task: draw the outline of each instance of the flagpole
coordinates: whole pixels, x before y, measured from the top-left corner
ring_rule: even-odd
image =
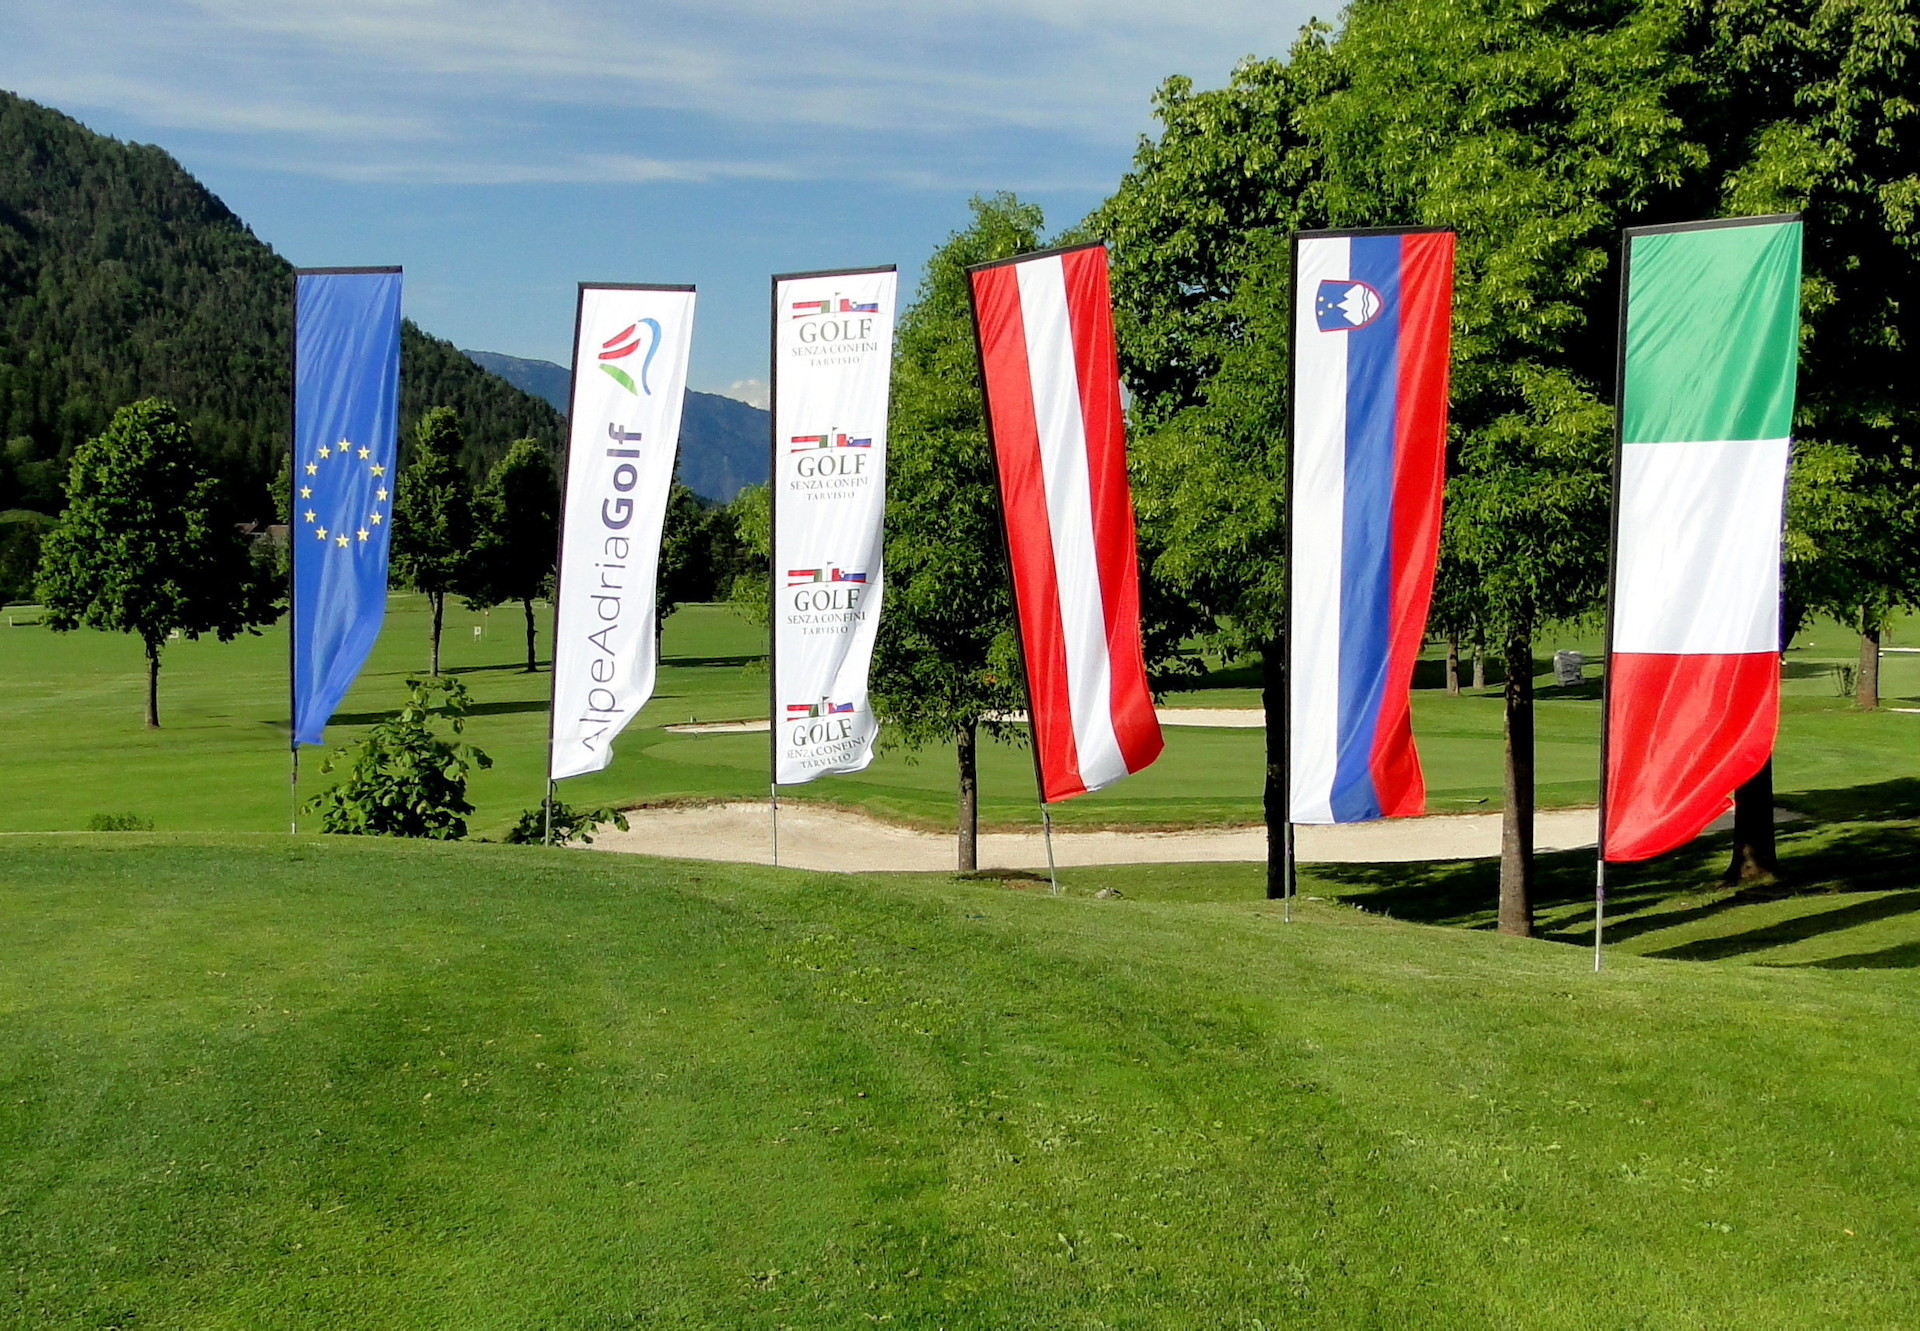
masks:
[[[1604,928],[1607,893],[1606,854],[1608,828],[1611,697],[1614,675],[1614,637],[1618,572],[1618,541],[1620,517],[1620,481],[1624,435],[1624,390],[1627,344],[1627,321],[1632,248],[1630,233],[1622,232],[1618,301],[1615,392],[1615,422],[1610,507],[1606,625],[1602,661],[1600,737],[1600,781],[1597,805],[1593,965],[1596,975],[1604,969]]]
[[[768,448],[769,470],[768,499],[769,506],[768,593],[768,703],[770,819],[773,867],[779,867],[778,807],[779,743],[778,732],[779,716],[777,658],[778,579],[777,575],[779,490],[780,486],[778,436],[779,382],[778,328],[780,275],[770,276],[769,299],[769,373]]]
[[[1062,893],[1058,882],[1050,814],[1050,809],[1043,802],[1042,806],[1043,822],[1043,834],[1045,842],[1052,895],[1057,897]]]
[[[1279,787],[1281,820],[1283,922],[1291,924],[1293,899],[1297,889],[1297,847],[1291,813],[1291,682],[1293,645],[1291,629],[1293,569],[1289,556],[1287,593],[1279,633],[1280,660],[1277,703],[1281,710]],[[1285,433],[1287,452],[1284,508],[1285,530],[1290,548],[1292,537],[1292,513],[1296,476],[1296,418],[1298,409],[1297,336],[1298,311],[1291,304],[1299,299],[1298,284],[1300,234],[1297,230],[1290,235],[1287,287],[1291,297],[1287,326],[1287,360],[1290,398]]]
[[[558,635],[566,533],[568,487],[570,479],[572,432],[571,425],[577,414],[578,361],[587,283],[581,281],[576,288],[576,314],[572,362],[569,367],[569,429],[564,433],[559,462],[559,482],[560,498],[554,562],[554,584],[550,607],[554,618],[550,633],[552,644],[549,686],[547,777],[544,790],[545,824],[542,845],[550,845],[552,814],[558,783],[553,776],[553,764],[560,644]]]
[[[297,492],[299,420],[299,275],[297,271],[294,278],[293,331],[290,348],[291,412],[287,469],[287,549],[289,558],[288,581],[289,671],[290,835],[298,835],[299,792],[299,768],[297,664],[298,660],[297,600],[297,544],[292,537],[295,497]]]

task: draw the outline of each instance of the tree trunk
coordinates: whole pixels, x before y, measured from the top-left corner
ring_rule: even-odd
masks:
[[[1476,642],[1472,654],[1472,687],[1477,690],[1486,686],[1484,644]]]
[[[1524,937],[1532,935],[1532,893],[1534,862],[1534,729],[1531,643],[1529,634],[1517,634],[1509,638],[1505,652],[1506,679],[1503,691],[1505,718],[1504,796],[1499,893],[1498,928],[1501,933]]]
[[[1770,759],[1756,775],[1736,789],[1732,856],[1723,881],[1726,886],[1765,886],[1779,881],[1773,815],[1773,783]]]
[[[1863,710],[1878,710],[1880,703],[1879,685],[1881,634],[1877,627],[1864,629],[1861,634],[1859,662],[1857,678],[1856,705]]]
[[[1461,693],[1460,657],[1459,638],[1455,635],[1448,638],[1448,649],[1446,659],[1446,688],[1449,696],[1459,697]]]
[[[1266,769],[1263,796],[1263,810],[1267,833],[1267,862],[1266,885],[1268,899],[1281,899],[1286,893],[1285,848],[1288,814],[1288,758],[1286,724],[1286,685],[1282,644],[1273,641],[1262,649],[1262,698],[1265,720]]]
[[[972,872],[978,869],[977,845],[978,828],[977,724],[970,720],[958,735],[956,748],[959,796],[958,823],[958,867],[961,872]]]
[[[441,672],[441,642],[445,597],[445,592],[430,592],[429,597],[431,608],[431,675],[438,677]]]
[[[160,668],[160,642],[149,641],[145,644],[147,669],[145,711],[145,726],[154,730],[160,728],[157,703]]]
[[[537,638],[535,613],[532,598],[527,598],[522,601],[525,617],[527,653],[525,673],[537,673]]]

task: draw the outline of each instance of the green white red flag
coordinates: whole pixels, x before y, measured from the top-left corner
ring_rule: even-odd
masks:
[[[1796,218],[1769,217],[1627,231],[1620,430],[1606,709],[1606,787],[1600,844],[1606,861],[1642,861],[1687,843],[1730,807],[1733,792],[1767,763],[1777,735],[1780,667],[1780,550],[1798,357],[1802,226]]]

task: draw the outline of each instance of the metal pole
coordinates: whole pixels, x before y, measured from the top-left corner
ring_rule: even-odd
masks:
[[[1603,855],[1596,862],[1596,876],[1594,966],[1595,973],[1600,973],[1603,968],[1603,952],[1602,948],[1606,897],[1606,862]]]
[[[1058,882],[1052,835],[1050,811],[1046,805],[1042,803],[1044,837],[1047,854],[1051,894],[1057,897],[1062,893]]]
[[[1616,326],[1616,353],[1614,407],[1614,432],[1608,540],[1608,578],[1606,598],[1606,625],[1603,643],[1599,759],[1599,786],[1596,814],[1596,857],[1594,939],[1594,972],[1603,970],[1603,938],[1607,850],[1610,812],[1608,794],[1611,748],[1611,696],[1615,647],[1614,636],[1618,582],[1619,495],[1624,435],[1623,416],[1633,232],[1630,228],[1622,234]]]
[[[296,744],[291,750],[290,787],[290,834],[298,835],[298,816],[299,808],[298,785],[299,773],[298,748]]]
[[[550,778],[546,784],[544,807],[543,846],[552,846],[552,826],[555,789],[555,782]]]
[[[769,474],[768,493],[769,515],[767,567],[768,585],[768,617],[767,630],[769,766],[772,867],[779,867],[778,790],[780,767],[780,711],[777,638],[780,612],[778,588],[780,494],[783,483],[778,433],[780,392],[779,313],[782,276],[777,274],[769,279],[769,359],[768,452]]]
[[[1296,892],[1297,876],[1297,864],[1294,840],[1294,826],[1289,819],[1284,826],[1283,837],[1284,872],[1283,903],[1283,921],[1291,924],[1291,903]]]

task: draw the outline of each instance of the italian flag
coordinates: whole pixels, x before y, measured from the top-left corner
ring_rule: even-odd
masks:
[[[1781,537],[1798,353],[1802,226],[1796,218],[1768,217],[1628,230],[1615,540],[1605,716],[1606,780],[1600,837],[1606,861],[1638,861],[1662,854],[1693,839],[1730,807],[1734,791],[1768,762],[1778,730]]]

